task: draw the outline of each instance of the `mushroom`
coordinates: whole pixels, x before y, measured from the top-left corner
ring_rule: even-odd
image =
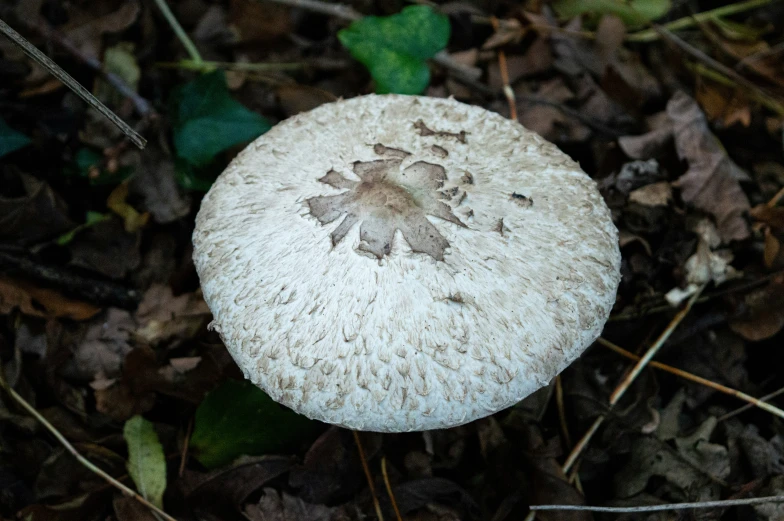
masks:
[[[327,104],[284,121],[251,144],[235,158],[204,197],[194,228],[194,260],[206,300],[215,317],[211,323],[246,376],[279,402],[308,417],[358,430],[394,432],[448,428],[486,416],[512,405],[547,384],[598,337],[613,305],[621,274],[617,230],[594,182],[565,154],[533,132],[494,113],[449,99],[393,95],[369,95]]]

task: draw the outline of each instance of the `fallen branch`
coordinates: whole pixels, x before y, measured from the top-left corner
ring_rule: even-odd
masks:
[[[529,507],[533,511],[549,511],[553,510],[576,511],[603,512],[616,513],[635,513],[650,512],[671,511],[685,509],[726,508],[724,507],[753,505],[769,503],[784,503],[784,496],[768,496],[766,497],[698,502],[652,505],[633,507],[612,507],[569,505],[533,505]]]

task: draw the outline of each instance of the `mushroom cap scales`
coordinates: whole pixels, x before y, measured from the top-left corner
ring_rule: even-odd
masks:
[[[308,417],[358,430],[396,432],[452,427],[492,414],[515,403],[545,385],[598,337],[612,308],[620,278],[618,238],[609,211],[592,180],[568,156],[531,131],[490,111],[448,99],[390,95],[369,95],[324,105],[286,120],[253,142],[232,161],[204,198],[196,220],[193,256],[206,300],[214,315],[213,326],[246,376],[277,401]]]

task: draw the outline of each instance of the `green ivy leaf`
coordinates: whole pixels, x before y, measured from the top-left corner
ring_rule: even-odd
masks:
[[[365,65],[376,82],[378,93],[420,94],[429,85],[430,73],[426,61],[445,48],[450,37],[450,24],[447,16],[437,13],[427,6],[418,5],[404,8],[400,13],[386,17],[369,16],[352,23],[350,27],[339,32],[338,37],[342,44],[349,50],[353,57]]]
[[[271,128],[267,120],[230,97],[223,71],[217,70],[201,76],[177,90],[173,96],[174,112],[174,142],[178,156],[184,159],[193,166],[201,167],[209,164],[218,153],[234,145],[252,140]]]
[[[229,380],[207,395],[196,411],[194,429],[190,442],[196,459],[207,468],[214,468],[228,463],[242,455],[260,455],[281,450],[303,440],[312,433],[318,423],[297,414],[274,401],[260,389],[248,381]]]
[[[124,436],[128,446],[128,456],[127,469],[139,493],[146,499],[156,506],[161,507],[164,492],[166,488],[166,463],[163,448],[153,427],[152,423],[137,415],[127,421],[124,427]]]
[[[629,27],[638,27],[644,25],[665,15],[671,8],[671,0],[557,0],[551,4],[561,18],[570,18],[586,13],[599,16],[604,15],[616,15]]]
[[[6,124],[4,120],[0,117],[0,157],[15,151],[25,146],[30,143],[30,139],[23,134],[14,130]]]

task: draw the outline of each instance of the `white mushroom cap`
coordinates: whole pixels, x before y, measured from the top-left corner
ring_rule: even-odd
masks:
[[[220,176],[202,202],[194,234],[194,260],[216,329],[245,375],[281,403],[308,417],[358,430],[396,432],[452,427],[492,414],[515,403],[545,385],[598,337],[612,308],[620,276],[617,231],[594,182],[567,155],[531,131],[492,112],[447,99],[392,95],[369,95],[324,105],[282,122],[245,149]]]

